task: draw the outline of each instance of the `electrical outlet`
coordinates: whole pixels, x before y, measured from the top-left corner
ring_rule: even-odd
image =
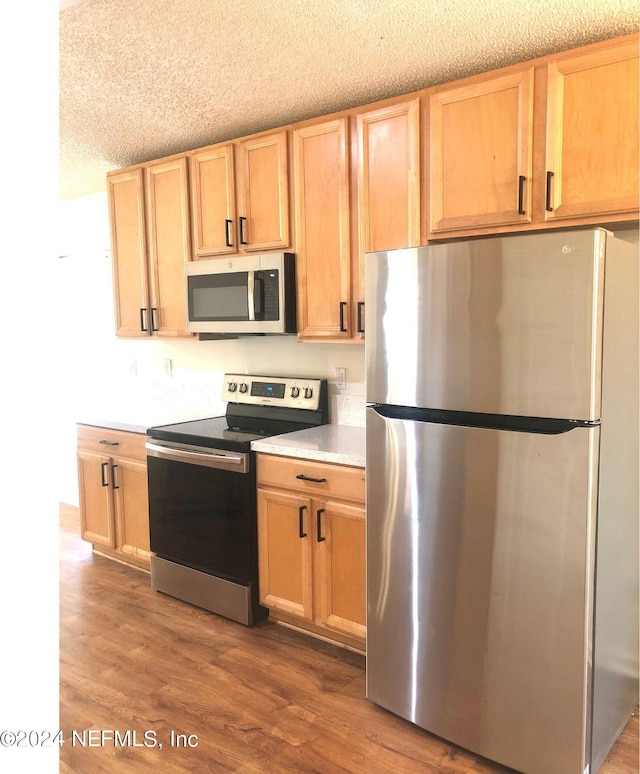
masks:
[[[129,362],[129,374],[132,378],[137,376],[137,363],[136,359],[131,359]]]
[[[346,368],[335,367],[334,370],[334,378],[337,389],[342,390],[346,390]]]
[[[172,376],[172,360],[168,358],[164,359],[164,370],[165,376],[170,377]]]

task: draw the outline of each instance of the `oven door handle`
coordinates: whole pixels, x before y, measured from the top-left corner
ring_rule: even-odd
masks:
[[[186,450],[154,444],[147,441],[146,446],[147,452],[156,457],[177,461],[190,462],[211,467],[233,467],[238,468],[238,472],[246,472],[247,468],[247,455],[241,455],[223,454],[206,451]]]

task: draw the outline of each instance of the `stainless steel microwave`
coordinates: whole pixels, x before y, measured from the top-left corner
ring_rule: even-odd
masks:
[[[288,253],[272,253],[189,262],[186,266],[186,282],[187,330],[191,332],[221,334],[282,334],[297,332],[296,310],[295,255]]]

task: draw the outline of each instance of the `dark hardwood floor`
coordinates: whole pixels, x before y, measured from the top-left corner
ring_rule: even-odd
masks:
[[[508,770],[447,744],[365,700],[365,659],[359,655],[266,621],[250,629],[151,591],[148,574],[94,555],[79,536],[77,510],[61,508],[60,629],[60,722],[66,738],[76,731],[75,743],[61,747],[60,772],[98,773],[175,772],[307,773],[330,774],[334,772],[492,774]],[[638,717],[635,713],[601,769],[600,774],[629,774],[638,772]],[[117,731],[130,745],[114,744],[108,732]],[[197,746],[187,746],[190,735],[197,735]],[[172,733],[183,746],[171,745]]]

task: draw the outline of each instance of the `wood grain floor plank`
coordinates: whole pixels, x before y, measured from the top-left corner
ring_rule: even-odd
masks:
[[[79,535],[76,509],[61,510],[60,557],[60,719],[67,738],[73,728],[81,735],[102,730],[136,731],[138,745],[120,746],[109,743],[102,746],[63,745],[60,756],[60,773],[111,774],[161,771],[165,774],[238,772],[244,774],[503,774],[509,770],[448,744],[365,700],[365,657],[268,621],[248,628],[152,591],[148,574],[92,554]],[[636,774],[638,770],[638,714],[631,718],[599,774]],[[171,746],[171,733],[197,736],[197,748]],[[156,746],[144,746],[141,740],[146,729],[155,733]]]

